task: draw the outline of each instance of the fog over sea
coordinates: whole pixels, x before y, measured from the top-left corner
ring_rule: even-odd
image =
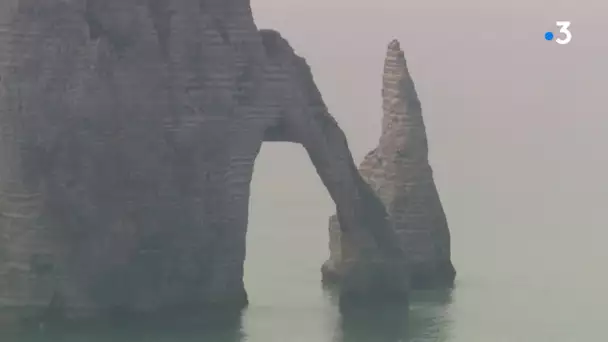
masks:
[[[34,334],[23,342],[465,342],[586,342],[608,340],[608,115],[606,92],[608,88],[608,41],[606,37],[608,2],[604,0],[423,1],[419,0],[252,0],[257,27],[278,29],[310,64],[326,103],[346,134],[357,163],[378,143],[381,115],[381,73],[387,44],[393,37],[400,40],[420,97],[429,138],[430,160],[452,233],[453,262],[458,272],[456,288],[451,292],[415,292],[408,315],[392,309],[379,313],[363,313],[356,317],[341,317],[331,297],[320,288],[320,266],[328,256],[327,220],[335,208],[301,145],[266,142],[256,163],[252,187],[245,281],[250,301],[240,326],[160,333],[148,328],[85,331],[76,333]],[[571,20],[572,42],[562,46],[544,39],[545,31],[558,31],[555,21]]]
[[[327,257],[327,219],[334,207],[302,147],[296,145],[266,143],[256,163],[252,193],[246,278],[251,304],[243,323],[249,341],[382,342],[417,341],[557,342],[596,341],[608,339],[608,219],[605,212],[608,207],[608,108],[602,96],[608,88],[608,45],[605,35],[607,2],[599,0],[567,1],[524,0],[502,1],[439,1],[253,0],[253,10],[259,28],[276,27],[309,62],[327,104],[345,132],[357,163],[378,143],[381,114],[381,72],[387,44],[393,37],[400,40],[421,100],[429,138],[430,160],[452,233],[453,260],[458,272],[456,288],[450,296],[440,293],[417,294],[407,318],[402,321],[406,331],[398,334],[391,320],[347,327],[319,286],[319,266]],[[558,32],[555,21],[570,20],[573,39],[567,46],[544,40],[545,31]]]

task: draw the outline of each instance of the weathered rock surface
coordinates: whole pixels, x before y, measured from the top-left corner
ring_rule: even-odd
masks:
[[[417,288],[452,286],[455,276],[455,271],[450,260],[450,233],[429,163],[427,137],[420,102],[398,41],[394,40],[389,45],[384,67],[382,96],[383,104],[382,134],[377,148],[367,154],[359,169],[363,177],[377,193],[386,207],[390,218],[392,228],[397,233],[399,246],[403,249],[410,270],[411,286]],[[322,268],[326,280],[339,279],[344,251],[350,247],[344,236],[336,216],[332,216],[329,221],[330,243],[330,258]]]
[[[380,285],[368,272],[379,259],[400,262],[384,206],[356,170],[345,136],[327,110],[305,60],[295,55],[288,43],[275,31],[257,31],[248,0],[44,0],[3,0],[0,7],[0,306],[38,310],[50,307],[85,314],[111,308],[148,312],[166,308],[220,306],[241,308],[247,301],[242,279],[250,186],[254,162],[263,141],[287,141],[303,144],[335,203],[342,228],[349,231],[350,250],[343,252],[352,267],[342,268],[351,279],[343,293],[362,296]],[[390,289],[383,287],[381,293],[403,295],[407,289],[406,279],[391,269]]]

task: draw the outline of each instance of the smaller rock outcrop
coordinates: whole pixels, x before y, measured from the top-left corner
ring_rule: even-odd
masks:
[[[398,244],[403,250],[410,272],[410,285],[414,288],[448,287],[454,285],[455,271],[450,259],[450,235],[445,214],[433,178],[433,174],[428,158],[428,147],[426,131],[422,115],[421,105],[398,40],[394,40],[389,44],[384,67],[382,96],[383,102],[382,134],[377,148],[368,153],[359,167],[360,173],[376,192],[386,207],[393,229],[398,237]],[[335,215],[329,219],[330,247],[330,258],[324,265],[322,269],[325,281],[335,281],[339,278],[342,256],[345,250],[350,249]]]

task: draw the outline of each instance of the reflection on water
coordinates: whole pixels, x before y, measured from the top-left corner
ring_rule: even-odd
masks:
[[[446,315],[446,309],[451,302],[451,293],[439,291],[413,293],[409,309],[403,305],[370,305],[345,307],[337,304],[336,296],[329,292],[328,297],[340,315],[333,329],[333,337],[330,331],[319,341],[319,335],[312,339],[290,332],[289,327],[278,327],[268,332],[267,339],[262,340],[253,336],[247,337],[243,331],[241,315],[217,314],[189,314],[183,313],[143,320],[116,316],[111,320],[88,322],[67,325],[63,324],[53,324],[41,325],[37,323],[21,324],[18,331],[15,324],[11,324],[12,330],[0,324],[0,341],[5,342],[193,342],[265,342],[273,341],[348,342],[418,342],[445,341],[449,335],[449,319]],[[329,320],[327,311],[319,310],[319,315],[324,315]],[[293,321],[288,317],[290,312],[285,312],[285,322]]]
[[[446,315],[446,308],[451,302],[451,291],[421,291],[413,293],[409,307],[397,303],[382,305],[369,305],[358,307],[348,307],[340,306],[340,323],[336,328],[335,342],[411,342],[442,341],[447,337],[448,321]]]
[[[404,341],[407,336],[407,321],[408,315],[407,308],[402,305],[386,305],[379,306],[352,308],[345,310],[341,310],[341,318],[336,335],[336,341],[343,342],[395,342]]]
[[[408,342],[447,341],[451,335],[451,320],[448,314],[449,307],[452,302],[452,291],[446,290],[441,291],[419,291],[412,293],[412,298],[409,309],[407,339],[403,340]]]
[[[17,328],[14,324],[12,330],[1,329],[0,334],[0,341],[5,342],[135,342],[140,341],[163,342],[200,342],[204,341],[221,342],[243,342],[243,335],[241,331],[241,314],[216,314],[180,314],[144,319],[117,317],[111,319],[90,321],[66,324],[59,323],[47,324],[22,324]]]

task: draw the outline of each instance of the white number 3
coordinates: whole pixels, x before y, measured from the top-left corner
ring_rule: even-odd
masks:
[[[560,38],[557,38],[556,41],[558,44],[562,44],[563,45],[567,44],[571,41],[572,37],[572,34],[568,29],[571,24],[571,22],[567,21],[557,21],[556,24],[560,29],[560,33],[564,33],[565,37],[564,39]]]

